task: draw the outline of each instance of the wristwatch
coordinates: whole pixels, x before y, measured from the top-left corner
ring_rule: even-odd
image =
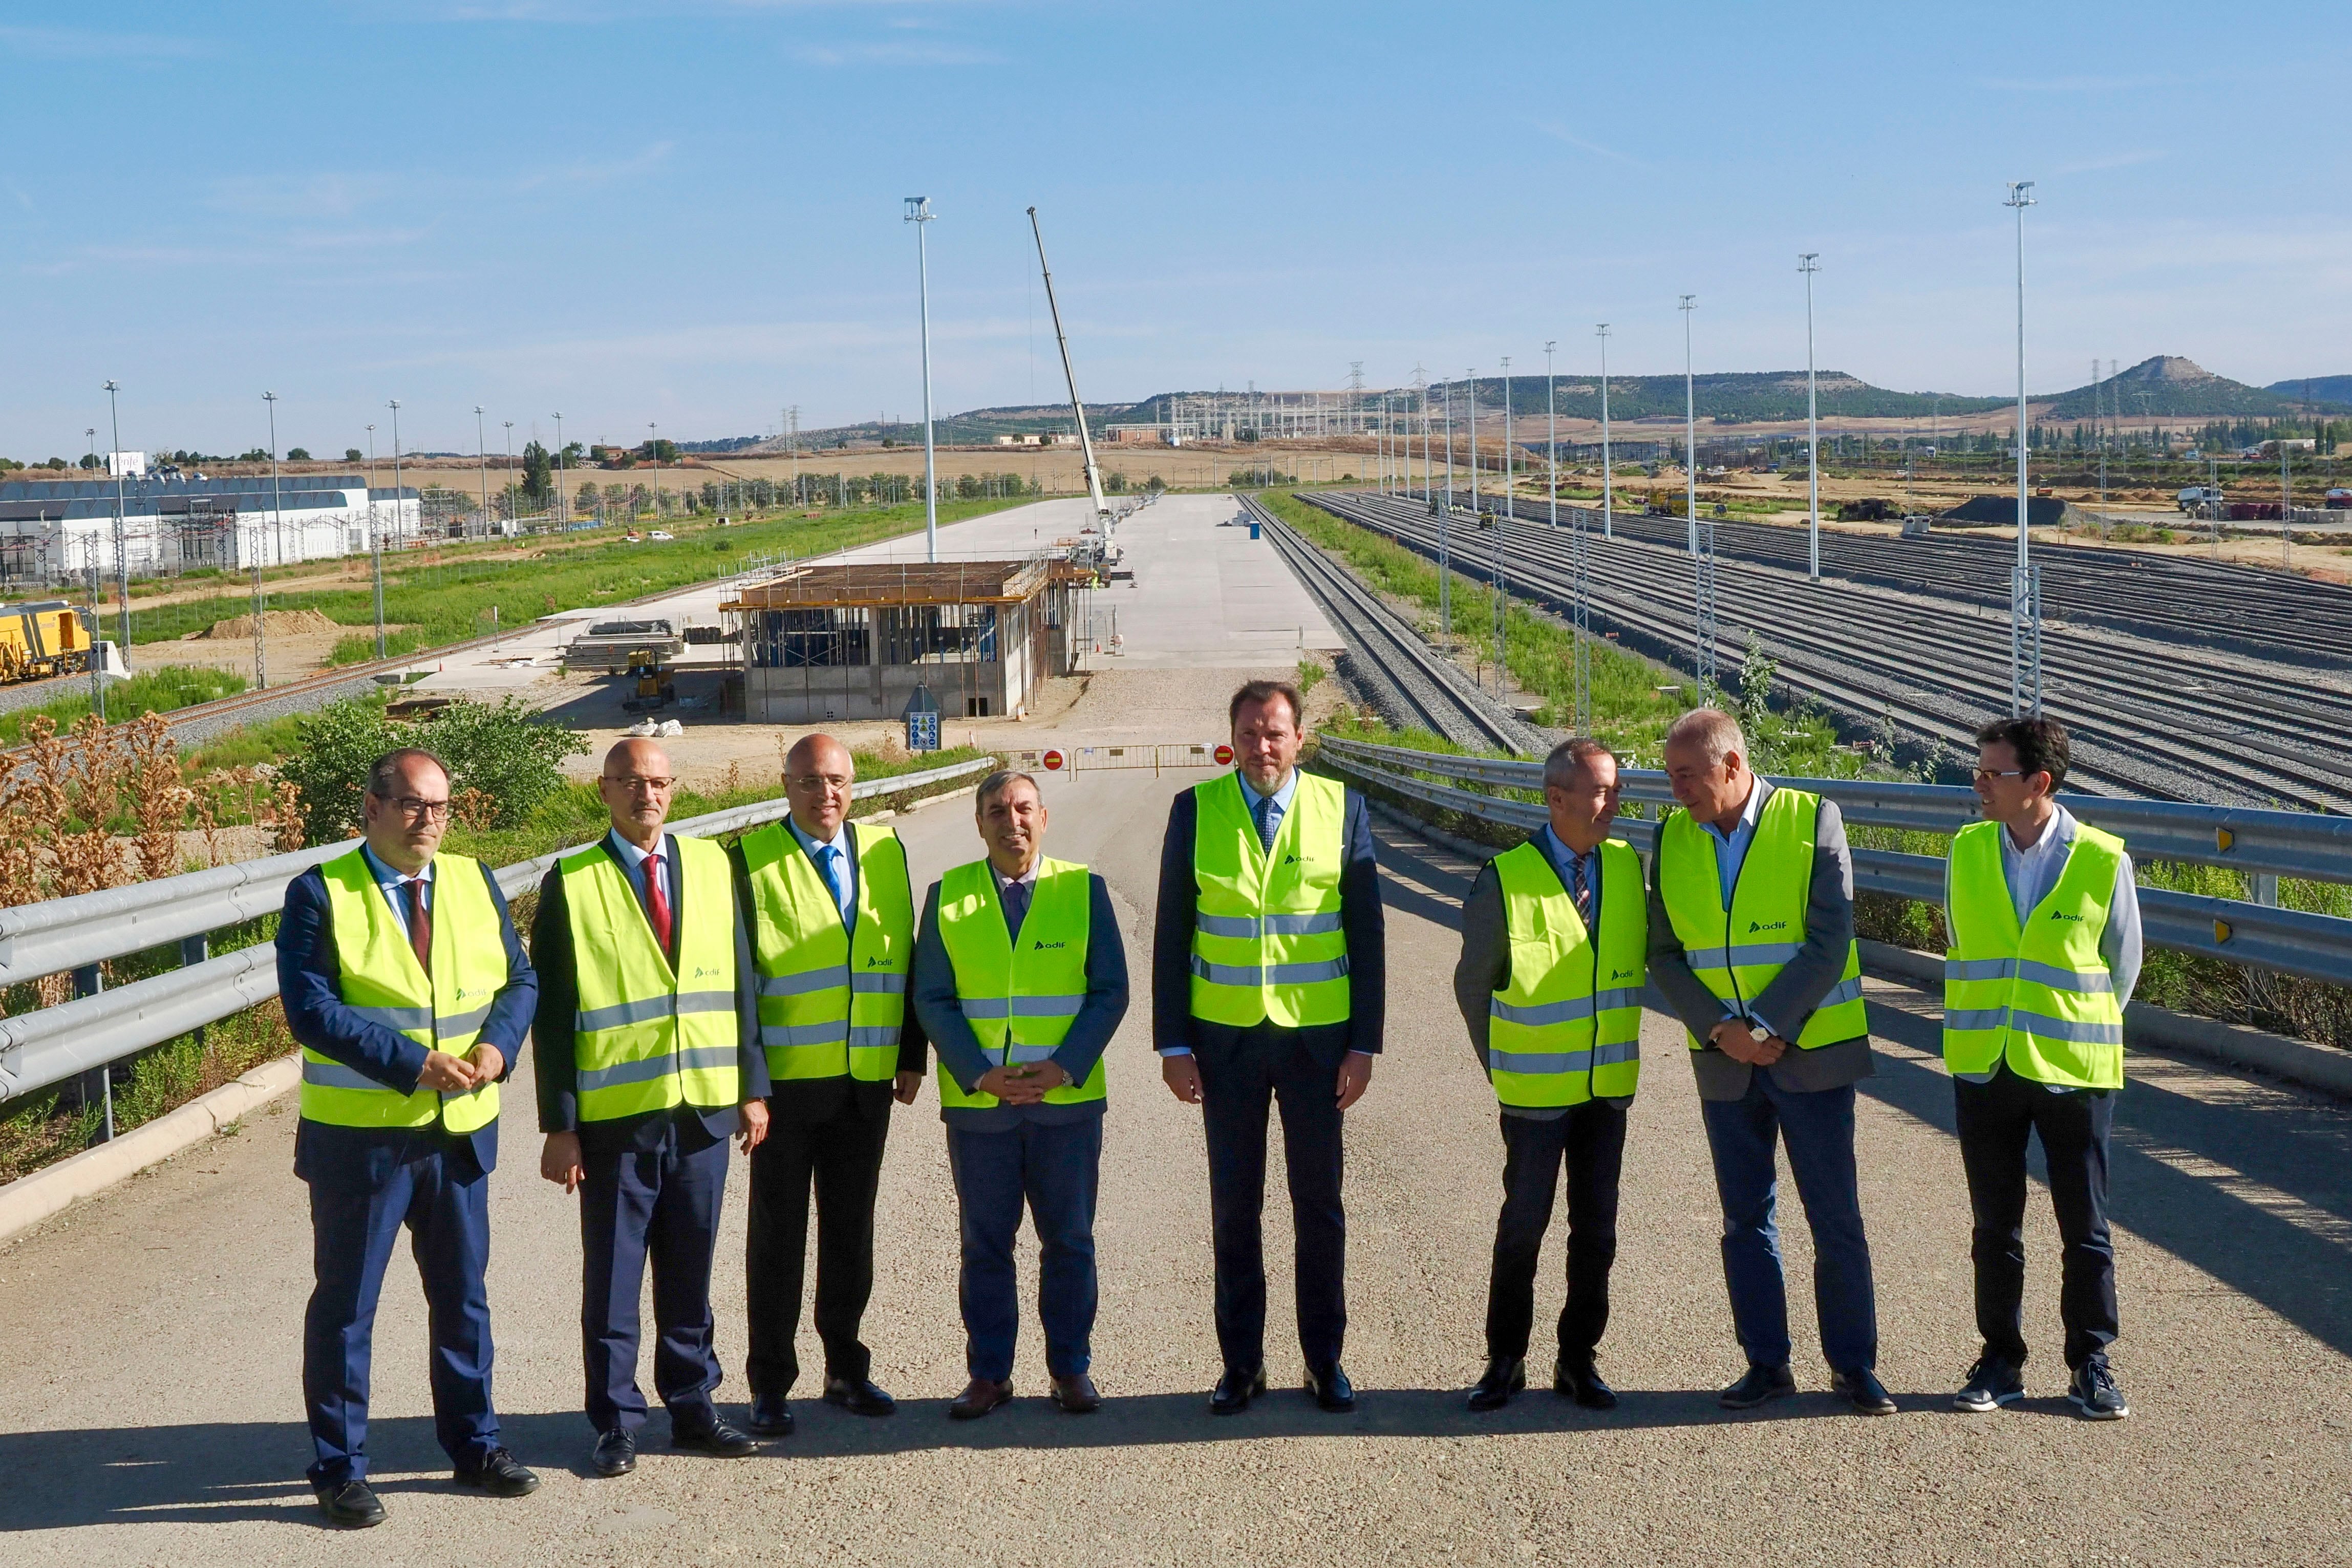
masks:
[[[1751,1019],[1747,1020],[1748,1031],[1752,1041],[1760,1044],[1771,1039],[1771,1031]]]

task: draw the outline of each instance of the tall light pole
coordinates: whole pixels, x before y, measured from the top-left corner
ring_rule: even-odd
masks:
[[[1548,340],[1545,345],[1547,366],[1547,394],[1549,467],[1548,474],[1550,500],[1549,526],[1556,531],[1558,525],[1558,478],[1556,389],[1554,370],[1556,340]]]
[[[919,302],[924,415],[927,560],[938,561],[935,451],[931,378],[929,353],[927,248],[926,227],[934,217],[926,196],[904,197],[905,209],[902,221],[915,225],[918,232]]]
[[[276,392],[266,390],[263,396],[268,408],[273,494],[273,527],[280,565],[284,559],[283,523],[278,460],[274,422]],[[254,618],[255,645],[255,689],[266,689],[265,603],[259,563],[257,559]]]
[[[1495,622],[1496,696],[1499,703],[1505,695],[1507,605],[1505,522],[1514,520],[1512,403],[1509,371],[1510,357],[1505,356],[1500,361],[1506,394],[1505,490],[1505,515],[1497,519],[1494,530],[1492,585],[1495,596]]]
[[[483,528],[486,538],[488,532],[489,512],[487,481],[487,451],[483,405],[474,405],[478,422],[478,459]]]
[[[647,463],[649,469],[658,470],[657,422],[648,421]],[[647,487],[649,507],[657,522],[661,515],[658,503],[659,485],[656,478],[649,480]]]
[[[2030,548],[2027,399],[2024,362],[2024,302],[2022,280],[2022,222],[2025,209],[2036,204],[2031,193],[2034,182],[2010,182],[2004,204],[2016,212],[2016,260],[2018,405],[2016,446],[2017,499],[2017,549],[2011,585],[2011,705],[2014,716],[2040,714],[2039,628],[2032,590]]]
[[[109,395],[112,447],[110,461],[117,480],[117,503],[114,529],[118,586],[121,606],[121,653],[127,663],[131,648],[131,615],[128,583],[126,499],[123,460],[120,437],[118,398],[119,383],[110,378],[103,385]],[[95,646],[91,656],[98,656]]]
[[[1809,576],[1814,583],[1821,580],[1820,551],[1820,507],[1818,479],[1818,441],[1813,305],[1813,275],[1819,271],[1818,253],[1801,253],[1799,270],[1804,275],[1806,290],[1808,357]]]
[[[565,448],[562,434],[562,415],[558,412],[551,414],[557,426],[558,442],[556,455],[556,494],[555,526],[560,528],[563,527],[568,515],[564,508],[563,485]]]
[[[1506,398],[1506,424],[1504,486],[1507,517],[1515,520],[1513,494],[1514,488],[1514,448],[1513,444],[1511,381],[1509,375],[1510,357],[1505,356],[1500,359]]]
[[[511,435],[514,421],[508,420],[502,422],[505,434],[507,486],[510,498],[509,505],[520,499],[518,495],[511,487],[515,483],[511,476],[515,469]]]
[[[374,494],[376,476],[374,434],[377,426],[371,423],[366,425],[369,443],[369,529],[373,568],[376,657],[380,662],[386,656],[383,595],[382,531]]]
[[[1680,295],[1678,308],[1685,316],[1685,330],[1686,455],[1686,509],[1688,547],[1696,556],[1698,549],[1697,516],[1696,503],[1696,447],[1695,399],[1691,349],[1691,318],[1696,307],[1696,295]]]
[[[1453,420],[1452,415],[1453,390],[1450,385],[1444,391],[1444,421],[1446,444],[1444,505],[1439,515],[1438,550],[1441,646],[1450,646],[1451,622],[1450,612],[1450,537],[1451,515],[1454,505]]]
[[[1600,341],[1601,372],[1601,397],[1604,493],[1604,538],[1613,539],[1613,465],[1612,456],[1608,372],[1606,352],[1606,343],[1611,331],[1610,323],[1601,323],[1596,326],[1596,335]]]

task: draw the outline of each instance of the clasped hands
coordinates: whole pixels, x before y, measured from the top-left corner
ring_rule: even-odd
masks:
[[[479,1043],[465,1057],[436,1051],[429,1051],[418,1076],[418,1087],[446,1093],[468,1092],[498,1081],[505,1071],[505,1059],[498,1048],[487,1043]]]
[[[1759,1041],[1752,1038],[1748,1020],[1740,1017],[1720,1020],[1710,1032],[1709,1042],[1733,1060],[1754,1066],[1769,1066],[1778,1061],[1790,1047],[1790,1042],[1776,1034]]]
[[[1047,1092],[1071,1083],[1068,1072],[1056,1063],[1050,1061],[1002,1065],[986,1071],[975,1086],[978,1092],[994,1096],[1002,1104],[1024,1105],[1041,1103]]]

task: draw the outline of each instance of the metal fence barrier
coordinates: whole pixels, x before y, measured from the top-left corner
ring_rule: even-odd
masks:
[[[2222,866],[2247,872],[2261,881],[2282,874],[2316,881],[2352,883],[2352,818],[2068,794],[2059,798],[2081,820],[2122,836],[2135,857]],[[2248,902],[2142,886],[2139,894],[2146,940],[2155,946],[2237,965],[2352,986],[2352,920]],[[1540,791],[1541,762],[1454,757],[1327,737],[1318,742],[1322,761],[1349,778],[1432,807],[1531,831],[1548,820],[1542,805],[1459,788],[1459,784]],[[1950,833],[1978,818],[1974,792],[1967,787],[1777,777],[1771,781],[1811,791],[1837,802],[1848,824]],[[1853,856],[1857,888],[1941,904],[1945,862],[1937,856],[1856,848]],[[1663,772],[1621,768],[1623,800],[1655,805],[1673,803]],[[1645,854],[1654,847],[1656,821],[1621,817],[1618,832]]]
[[[184,940],[282,909],[287,886],[310,866],[350,851],[355,839],[268,858],[0,912],[0,984],[79,968],[174,940]],[[37,1091],[122,1060],[278,995],[274,944],[264,943],[118,988],[0,1020],[0,1101]],[[670,824],[672,832],[710,837],[782,820],[790,808],[780,799],[742,806]],[[992,757],[943,768],[857,781],[851,791],[856,800],[894,794],[982,773],[996,765]],[[495,871],[499,888],[510,898],[534,886],[571,847]]]

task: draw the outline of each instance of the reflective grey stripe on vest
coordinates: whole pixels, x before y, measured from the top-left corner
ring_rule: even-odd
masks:
[[[1504,1002],[1499,997],[1490,998],[1490,1018],[1530,1028],[1537,1028],[1590,1019],[1596,1010],[1595,998],[1589,995],[1545,1004],[1521,1006]]]
[[[463,1013],[437,1019],[435,1026],[436,1039],[444,1040],[471,1031],[478,1032],[492,1009],[493,1003]]]
[[[760,1034],[763,1046],[782,1048],[820,1046],[847,1042],[851,1032],[846,1019],[841,1019],[811,1024],[796,1025],[762,1025]]]
[[[1596,999],[1599,1009],[1602,1011],[1641,1007],[1643,990],[1638,988],[1622,988],[1599,991]]]
[[[575,1013],[575,1031],[581,1033],[608,1030],[669,1018],[672,1014],[672,998],[664,996],[614,1004]]]
[[[2114,988],[2112,977],[2106,970],[2075,971],[2035,961],[2009,958],[1946,960],[1945,976],[1948,982],[2020,977],[2054,989],[2078,994],[2111,993]]]
[[[323,1088],[371,1091],[398,1095],[402,1092],[342,1063],[313,1061],[305,1057],[302,1068],[303,1083]]]
[[[908,976],[902,971],[866,971],[854,974],[848,982],[854,994],[903,994],[907,988]]]
[[[583,1093],[654,1081],[675,1071],[724,1071],[737,1065],[737,1051],[731,1047],[698,1047],[602,1069],[584,1071],[578,1074],[578,1091]]]
[[[1549,1074],[1589,1071],[1593,1064],[1593,1052],[1589,1050],[1563,1052],[1515,1053],[1490,1049],[1487,1054],[1489,1070],[1524,1074]]]
[[[1344,978],[1350,970],[1346,956],[1322,962],[1280,964],[1264,967],[1214,964],[1195,955],[1191,957],[1191,973],[1213,984],[1253,988],[1267,985],[1307,985]]]
[[[1862,998],[1864,992],[1861,977],[1857,976],[1841,981],[1831,988],[1816,1005],[1817,1010]]]
[[[430,1008],[363,1007],[351,1009],[364,1019],[399,1032],[431,1029],[435,1020]]]
[[[1604,1067],[1640,1061],[1640,1043],[1636,1040],[1605,1043],[1596,1048],[1592,1055],[1595,1068]]]
[[[846,964],[775,977],[761,977],[759,989],[761,997],[783,997],[803,995],[852,985],[851,973]]]
[[[1262,936],[1306,936],[1336,933],[1341,929],[1340,915],[1336,911],[1304,914],[1276,914],[1261,917],[1195,915],[1196,928],[1202,934],[1223,937],[1254,939]]]
[[[1739,945],[1685,951],[1686,961],[1695,968],[1738,967],[1787,963],[1793,960],[1801,950],[1801,944],[1777,943]]]
[[[730,989],[708,989],[678,993],[675,999],[677,1012],[680,1014],[732,1011],[736,1005],[735,993]]]
[[[1010,1047],[1009,1059],[1012,1063],[1020,1064],[1039,1062],[1050,1060],[1058,1047],[1041,1045],[1015,1044]]]
[[[1074,1017],[1081,1010],[1085,998],[1083,995],[1048,995],[1003,998],[959,998],[960,1006],[966,1018],[995,1020],[1016,1017]]]

